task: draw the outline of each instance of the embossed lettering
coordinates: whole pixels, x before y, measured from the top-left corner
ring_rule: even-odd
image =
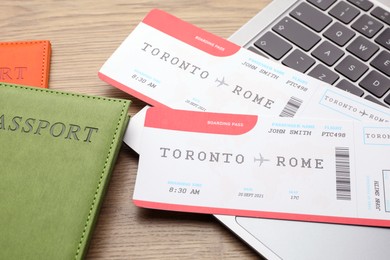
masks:
[[[26,134],[30,133],[36,135],[47,135],[56,138],[62,137],[63,139],[67,139],[77,141],[81,140],[87,143],[92,143],[94,133],[98,133],[99,129],[95,127],[87,126],[83,128],[76,124],[67,124],[58,121],[53,124],[46,120],[41,119],[29,118],[25,119],[21,116],[15,116],[11,118],[7,118],[3,113],[0,117],[0,130],[5,130],[13,132],[18,132]]]
[[[1,129],[5,130],[4,123],[4,114],[0,116],[0,129]]]
[[[12,122],[14,126],[15,127],[11,127],[11,125],[9,125],[8,130],[12,131],[16,131],[19,127],[19,125],[22,119],[23,118],[19,116],[15,116],[12,120]]]
[[[91,139],[93,131],[96,131],[96,133],[98,132],[98,128],[92,127],[87,127],[89,126],[85,127],[84,131],[88,129],[88,133],[86,139],[85,138],[84,142],[91,142]]]
[[[50,133],[53,137],[57,137],[61,136],[64,132],[66,128],[65,124],[64,124],[60,122],[57,122],[53,124],[50,129]],[[55,133],[56,129],[55,129],[57,125],[61,127],[61,128],[58,134]]]
[[[24,74],[26,70],[27,72],[27,67],[23,67],[19,66],[17,67],[0,67],[0,79],[3,80],[22,79],[24,79]]]
[[[28,129],[27,131],[25,127],[22,128],[22,132],[27,133],[31,132],[33,129],[33,123],[34,125],[36,120],[33,118],[28,118],[27,120],[26,118],[25,125],[26,127],[27,125]]]
[[[36,134],[41,135],[40,131],[43,129],[45,129],[51,124],[48,121],[44,120],[39,120],[39,123],[37,128],[34,134]]]
[[[73,136],[75,140],[79,140],[79,137],[78,139],[77,134],[81,129],[79,125],[70,124],[70,126],[68,134],[66,138],[67,139],[72,139],[71,136]]]

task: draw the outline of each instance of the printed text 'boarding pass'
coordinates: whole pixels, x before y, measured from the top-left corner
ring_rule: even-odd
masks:
[[[390,126],[381,124],[345,121],[268,117],[195,112],[166,109],[149,108],[146,115],[139,166],[133,201],[139,206],[162,209],[209,213],[336,223],[378,226],[390,226],[390,163],[388,159],[390,152]]]

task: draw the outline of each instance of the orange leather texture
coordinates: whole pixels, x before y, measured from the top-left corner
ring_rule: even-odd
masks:
[[[4,82],[43,88],[48,88],[51,52],[51,46],[50,41],[44,40],[39,41],[29,41],[7,42],[0,42],[0,81]]]

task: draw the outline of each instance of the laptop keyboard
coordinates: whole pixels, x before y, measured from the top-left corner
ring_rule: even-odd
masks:
[[[387,107],[390,105],[390,11],[365,0],[349,0],[345,1],[329,0],[303,0],[298,2],[286,12],[255,40],[248,49],[260,54],[265,53],[268,57],[296,70],[328,83],[351,93]]]

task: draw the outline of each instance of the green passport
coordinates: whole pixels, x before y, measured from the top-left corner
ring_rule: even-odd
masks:
[[[0,259],[82,259],[85,254],[99,210],[122,140],[129,119],[128,110],[131,101],[91,96],[0,83]]]

